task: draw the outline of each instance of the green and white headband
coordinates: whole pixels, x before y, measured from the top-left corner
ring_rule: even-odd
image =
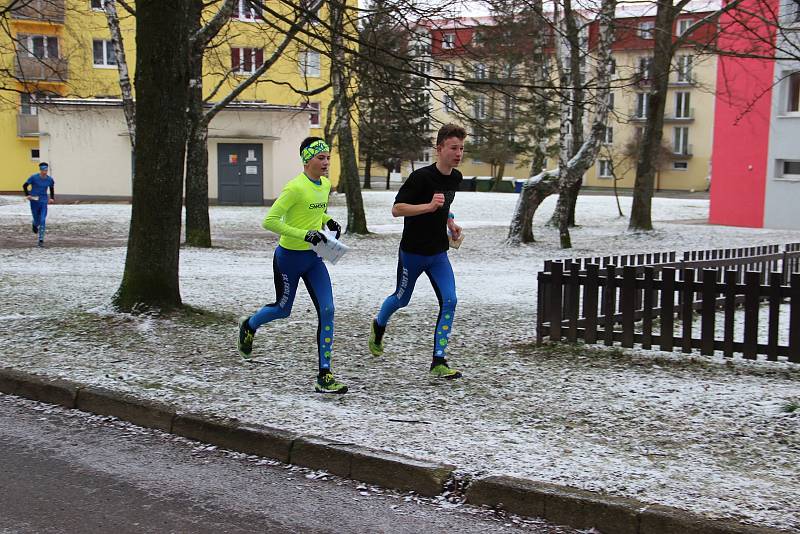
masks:
[[[330,147],[325,141],[321,140],[316,140],[307,147],[301,151],[301,158],[304,165],[306,164],[318,154],[322,152],[330,152]]]

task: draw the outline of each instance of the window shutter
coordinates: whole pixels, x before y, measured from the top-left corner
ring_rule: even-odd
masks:
[[[240,69],[240,48],[231,48],[231,67],[233,72],[238,72]]]
[[[253,50],[252,48],[242,48],[244,57],[243,60],[243,71],[247,73],[252,72]]]
[[[104,52],[103,41],[99,40],[93,40],[93,63],[96,65],[100,65],[104,64]]]
[[[47,37],[47,57],[52,58],[59,58],[58,41],[58,37]]]
[[[264,54],[263,49],[259,48],[260,49],[256,49],[255,58],[255,65],[256,69],[263,65],[264,61]]]

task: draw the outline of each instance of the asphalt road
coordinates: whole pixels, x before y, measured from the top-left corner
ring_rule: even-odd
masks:
[[[104,417],[96,416],[0,394],[0,533],[127,533],[362,532],[510,532],[567,533],[573,530],[436,499],[424,499],[261,458],[234,453]]]

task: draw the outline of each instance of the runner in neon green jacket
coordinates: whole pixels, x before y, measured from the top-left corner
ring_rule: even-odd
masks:
[[[318,319],[317,335],[319,370],[315,385],[315,391],[323,393],[345,393],[348,387],[336,381],[331,371],[331,353],[334,330],[334,308],[331,281],[326,267],[322,260],[310,247],[328,239],[320,230],[324,227],[336,232],[337,239],[341,233],[341,226],[326,213],[331,186],[330,182],[326,176],[330,161],[330,148],[321,138],[309,137],[299,147],[305,171],[288,182],[262,222],[264,228],[281,236],[273,258],[273,268],[276,296],[275,302],[263,307],[253,315],[240,318],[239,323],[238,350],[245,359],[251,357],[254,334],[261,325],[290,315],[299,282],[302,278],[317,311]]]

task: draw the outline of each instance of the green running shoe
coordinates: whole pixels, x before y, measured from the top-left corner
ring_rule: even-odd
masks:
[[[385,331],[385,328],[378,325],[376,320],[373,320],[369,340],[369,349],[372,355],[377,356],[382,356],[384,352],[383,335]]]
[[[343,394],[347,392],[349,387],[336,381],[331,371],[326,373],[317,377],[315,384],[315,391],[318,393],[326,393]]]
[[[251,356],[255,331],[250,328],[248,323],[249,317],[247,316],[240,317],[238,324],[239,328],[238,341],[237,346],[240,354],[244,359],[249,359]]]
[[[450,380],[457,379],[462,377],[462,373],[449,367],[446,361],[442,363],[432,364],[430,370],[430,374],[433,378]]]

